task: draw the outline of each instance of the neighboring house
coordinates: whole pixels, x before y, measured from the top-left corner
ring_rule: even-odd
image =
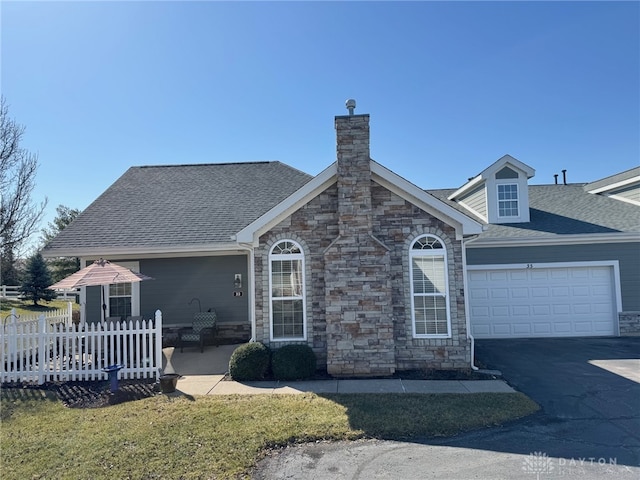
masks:
[[[151,276],[156,280],[134,284],[127,290],[112,288],[106,298],[110,315],[150,315],[159,308],[167,325],[189,323],[196,310],[216,309],[222,335],[260,341],[274,348],[291,343],[306,343],[314,349],[321,364],[334,376],[377,376],[414,368],[469,368],[472,362],[473,334],[482,337],[557,335],[615,335],[638,329],[638,314],[617,317],[618,312],[640,311],[637,294],[640,272],[637,206],[583,190],[583,185],[527,186],[534,169],[506,155],[458,190],[426,192],[369,158],[369,115],[336,116],[337,161],[314,178],[278,162],[132,167],[45,248],[44,256],[79,256],[84,262],[103,257]],[[88,288],[83,300],[85,318],[91,322],[100,319],[100,290]],[[543,274],[547,279],[570,278],[570,283],[544,281],[548,289],[544,306],[538,282]],[[587,288],[591,317],[581,314],[588,307],[577,297]],[[555,316],[568,308],[574,312],[567,321]],[[537,321],[546,309],[547,323]],[[528,321],[519,321],[528,308]],[[526,292],[529,303],[520,300]]]
[[[535,171],[507,154],[457,190],[438,190],[431,193],[486,223],[485,231],[474,240],[468,242],[467,253],[468,286],[472,335],[476,338],[612,335],[640,333],[640,209],[632,200],[640,195],[640,167],[591,184],[527,185]],[[615,194],[623,191],[625,199]]]

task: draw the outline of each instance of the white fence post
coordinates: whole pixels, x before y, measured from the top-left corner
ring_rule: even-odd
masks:
[[[163,357],[162,346],[162,314],[160,310],[155,311],[155,359],[154,363],[155,367],[155,380],[159,381],[160,372],[162,368]]]
[[[38,363],[38,384],[41,385],[46,382],[45,369],[45,361],[49,358],[48,343],[46,340],[48,336],[48,332],[47,325],[44,314],[41,314],[38,320],[38,345],[37,349]]]

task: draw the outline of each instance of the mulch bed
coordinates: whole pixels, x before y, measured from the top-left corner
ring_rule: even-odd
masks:
[[[118,391],[110,392],[110,383],[106,381],[85,381],[51,382],[42,385],[24,384],[3,384],[2,389],[42,390],[54,394],[67,408],[100,408],[151,397],[160,394],[159,384],[144,380],[120,380]]]

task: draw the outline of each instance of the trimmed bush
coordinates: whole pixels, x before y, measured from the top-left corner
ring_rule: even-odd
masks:
[[[273,352],[271,362],[272,371],[275,379],[280,380],[299,380],[309,378],[315,373],[316,367],[316,356],[312,349],[307,345],[294,344],[296,345],[286,345]]]
[[[229,363],[229,374],[235,380],[242,381],[263,379],[267,372],[269,367],[271,353],[269,348],[263,344],[258,342],[252,342],[241,345],[232,353]]]

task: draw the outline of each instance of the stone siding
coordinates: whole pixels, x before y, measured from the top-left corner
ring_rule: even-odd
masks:
[[[467,337],[463,290],[461,242],[455,240],[454,229],[372,181],[372,230],[375,237],[370,248],[380,248],[387,253],[373,252],[388,258],[387,283],[378,286],[383,290],[389,288],[390,294],[377,307],[379,312],[390,315],[393,329],[394,357],[395,371],[422,368],[444,369],[469,368],[471,360],[470,342]],[[337,186],[333,185],[262,236],[255,251],[256,297],[256,323],[257,339],[275,349],[290,343],[307,343],[317,355],[319,366],[327,366],[327,291],[325,283],[327,255],[333,259],[332,243],[338,239]],[[451,338],[441,339],[413,338],[412,327],[409,268],[409,248],[414,239],[428,232],[443,239],[447,249],[450,299]],[[303,342],[270,341],[268,258],[271,247],[281,239],[292,239],[302,246],[305,258],[307,341]],[[357,339],[349,332],[365,335],[371,334],[375,328],[366,322],[357,326],[363,319],[355,320],[351,312],[344,329],[349,337],[346,341],[338,335],[332,340],[332,348],[347,347]],[[342,363],[345,369],[353,368],[353,375],[364,376],[362,363],[366,361],[347,357]],[[343,280],[345,287],[359,283],[358,288],[366,288],[362,277],[353,279],[348,275]],[[358,349],[365,353],[369,348],[369,338],[358,337]],[[382,375],[384,363],[381,359],[377,365],[370,366]],[[356,301],[352,297],[344,301]],[[380,331],[385,337],[388,332]]]
[[[302,341],[310,346],[317,355],[320,366],[326,366],[327,372],[335,377],[390,376],[397,370],[416,369],[466,369],[471,364],[470,343],[467,337],[464,303],[461,242],[456,240],[453,228],[373,181],[369,153],[369,115],[336,116],[337,147],[336,184],[328,188],[260,237],[255,251],[256,323],[256,339],[275,349],[292,341],[272,341],[270,329],[269,253],[276,242],[287,239],[295,241],[301,246],[304,256],[306,335]],[[443,241],[447,253],[451,334],[448,338],[414,338],[411,305],[409,250],[414,240],[423,234],[434,234]]]
[[[468,369],[471,361],[470,341],[467,336],[464,293],[464,286],[461,242],[455,239],[455,230],[448,225],[374,182],[372,187],[373,211],[373,234],[391,249],[391,266],[392,300],[397,370],[422,369]],[[449,287],[449,299],[451,330],[451,338],[413,338],[413,325],[411,307],[411,291],[409,257],[409,250],[413,241],[422,234],[432,234],[442,239],[447,250]]]
[[[623,312],[619,313],[619,332],[621,336],[635,336],[640,335],[640,312],[633,312]]]
[[[313,349],[318,359],[318,366],[326,366],[327,356],[325,306],[325,266],[323,253],[338,235],[337,206],[337,186],[330,187],[261,237],[258,246],[255,250],[256,322],[257,340],[275,349],[290,343],[306,343]],[[269,252],[273,245],[283,239],[292,239],[301,245],[305,258],[307,340],[304,342],[270,341],[269,283],[268,272]]]

